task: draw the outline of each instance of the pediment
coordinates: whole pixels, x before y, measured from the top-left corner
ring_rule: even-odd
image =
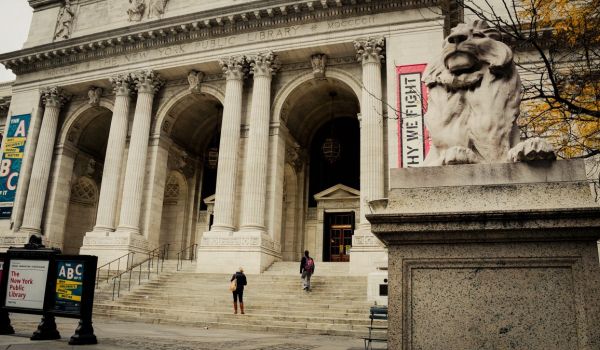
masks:
[[[336,185],[331,187],[314,195],[315,201],[328,200],[351,199],[360,199],[360,191],[357,190],[345,185],[341,184]]]

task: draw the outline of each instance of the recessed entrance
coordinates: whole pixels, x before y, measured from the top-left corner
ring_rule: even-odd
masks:
[[[352,212],[347,212],[343,213],[325,213],[324,230],[323,260],[333,262],[348,262],[350,259],[350,251],[352,244],[352,237],[354,229],[354,220],[355,214]]]

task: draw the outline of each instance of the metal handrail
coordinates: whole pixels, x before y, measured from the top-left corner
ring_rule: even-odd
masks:
[[[96,287],[97,289],[101,278],[101,269],[108,266],[106,277],[106,282],[109,283],[110,279],[111,265],[116,262],[117,266],[116,272],[120,271],[121,259],[127,258],[127,260],[125,268],[126,270],[130,268],[131,264],[133,264],[135,252],[130,252],[113,260],[97,268],[96,279]]]
[[[195,253],[197,248],[197,244],[193,244],[183,249],[177,253],[177,265],[176,269],[178,272],[180,268],[180,264],[182,268],[184,257],[183,259],[183,255],[186,251],[190,250],[191,253],[189,258],[190,262],[194,260],[196,258],[196,254]],[[194,249],[189,249],[192,248]]]
[[[115,301],[115,289],[116,291],[117,297],[120,297],[121,283],[124,275],[128,273],[128,291],[132,290],[131,289],[131,285],[132,273],[135,269],[139,268],[138,280],[138,285],[142,284],[141,283],[141,279],[142,273],[147,273],[147,277],[148,281],[155,264],[156,266],[156,274],[158,275],[164,266],[164,262],[166,254],[163,252],[156,249],[148,253],[149,257],[142,261],[136,264],[131,266],[128,270],[122,272],[116,275],[112,278],[113,283],[112,300]],[[144,272],[144,266],[147,266],[147,268]],[[118,281],[118,289],[117,286],[117,279]],[[156,265],[154,260],[156,259]]]

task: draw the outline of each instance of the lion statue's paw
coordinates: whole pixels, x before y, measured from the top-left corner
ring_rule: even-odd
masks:
[[[471,164],[478,162],[478,158],[476,154],[471,150],[467,148],[458,146],[454,146],[446,150],[443,161],[443,165]]]
[[[538,160],[552,160],[556,159],[556,155],[552,146],[546,141],[540,138],[531,138],[519,143],[508,152],[508,160],[511,162],[524,162]]]

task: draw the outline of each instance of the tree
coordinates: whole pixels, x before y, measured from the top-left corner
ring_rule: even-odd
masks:
[[[518,52],[517,63],[520,68],[524,92],[521,116],[518,123],[526,137],[542,136],[548,139],[554,146],[560,158],[590,158],[600,153],[600,0],[583,1],[573,0],[458,0],[457,2],[465,11],[466,18],[470,15],[486,21],[500,31],[507,42]]]

